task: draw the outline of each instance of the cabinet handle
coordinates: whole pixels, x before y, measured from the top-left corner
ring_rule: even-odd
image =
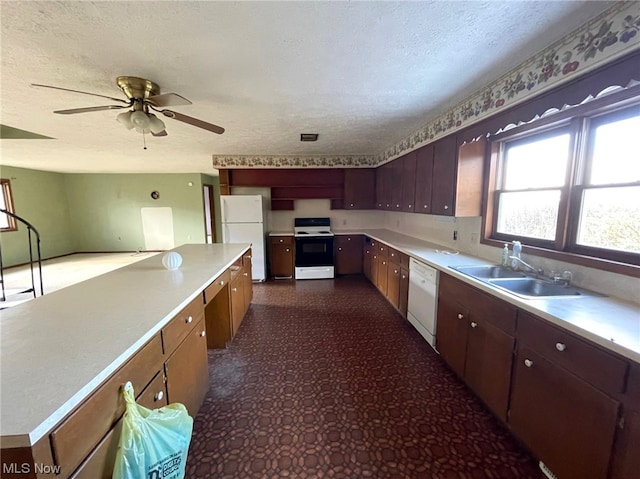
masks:
[[[199,335],[200,337],[204,337],[206,336],[206,332],[204,330],[202,331],[201,331]]]
[[[282,239],[280,239],[279,242],[282,243],[285,241]]]
[[[232,288],[233,293],[234,292],[237,292],[237,288]]]
[[[386,261],[383,261],[382,264],[385,265],[386,265]]]
[[[380,251],[384,251],[384,247],[380,247]]]
[[[353,207],[355,205],[352,203],[350,203],[350,207]]]
[[[409,203],[408,208],[412,208],[412,205],[410,204]]]
[[[449,208],[448,205],[444,205],[444,209],[447,210]]]
[[[287,247],[286,252],[290,252],[290,249],[288,248]]]
[[[525,366],[529,368],[533,366],[533,361],[529,359],[525,359],[524,362]]]
[[[428,208],[428,206],[429,205],[425,204],[423,206],[424,209]]]
[[[340,247],[339,246],[338,251],[342,251],[342,247]]]
[[[245,277],[249,275],[248,274],[246,271],[245,273],[243,273]]]
[[[252,258],[253,257],[249,255],[245,257],[248,259],[251,260]]]
[[[164,395],[163,391],[158,391],[154,396],[154,402],[155,402],[159,401],[163,399]]]
[[[479,325],[475,322],[471,322],[470,324],[472,328],[475,328]]]
[[[458,318],[459,319],[464,319],[464,315],[460,313],[459,312],[457,316]]]
[[[351,241],[351,237],[347,237],[347,240],[350,241]]]
[[[564,343],[558,342],[555,346],[557,350],[561,352],[565,351],[566,347],[566,345]]]
[[[400,205],[398,204],[397,203],[396,208],[400,208]]]
[[[402,279],[406,279],[406,275],[402,275]]]
[[[221,280],[220,283],[221,287],[222,286],[225,284],[224,280]]]
[[[193,319],[192,316],[189,316],[189,317],[185,319],[185,321],[187,324],[191,323]]]

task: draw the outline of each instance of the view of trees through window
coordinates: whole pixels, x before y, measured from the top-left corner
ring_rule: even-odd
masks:
[[[586,116],[566,122],[551,129],[528,136],[502,140],[503,146],[496,177],[494,220],[492,238],[500,240],[521,239],[539,246],[607,258],[620,253],[632,262],[639,263],[640,243],[640,150],[637,146],[637,138],[640,131],[640,104],[593,117]]]

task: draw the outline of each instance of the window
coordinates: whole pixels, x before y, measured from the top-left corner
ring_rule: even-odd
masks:
[[[604,110],[600,103],[589,111],[585,104],[579,109],[580,115],[571,117],[565,111],[562,119],[546,120],[546,125],[532,123],[498,135],[492,144],[492,184],[489,188],[488,219],[485,229],[489,240],[502,241],[520,240],[541,250],[555,251],[630,264],[640,265],[640,150],[637,146],[637,138],[640,133],[640,105],[636,104],[613,110],[611,104]]]
[[[11,213],[14,213],[12,196],[11,191],[10,180],[6,179],[0,179],[0,184],[2,191],[2,195],[0,195],[0,209],[5,210]],[[17,225],[14,218],[6,214],[0,213],[0,232],[17,230]]]

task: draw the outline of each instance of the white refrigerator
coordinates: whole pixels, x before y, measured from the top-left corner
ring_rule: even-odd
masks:
[[[223,243],[250,243],[252,247],[252,280],[257,281],[266,281],[265,229],[263,197],[259,195],[221,195],[222,237]]]

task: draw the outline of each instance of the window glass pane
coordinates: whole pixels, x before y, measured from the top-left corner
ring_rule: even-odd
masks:
[[[593,131],[594,138],[591,173],[588,183],[596,185],[601,184],[623,183],[640,181],[640,149],[637,145],[637,138],[640,133],[640,115],[597,126]]]
[[[560,190],[506,193],[500,194],[497,230],[500,233],[550,240],[555,240],[556,228],[560,196]]]
[[[620,187],[618,188],[610,188],[588,189],[583,192],[583,200],[577,239],[577,243],[582,245],[636,253],[640,253],[640,187]]]
[[[519,142],[507,147],[504,166],[504,189],[517,189],[555,187],[562,186],[565,182],[569,150],[570,134],[566,133],[555,136],[523,143]]]
[[[0,229],[8,228],[9,224],[7,215],[0,213]],[[5,184],[3,182],[0,186],[2,187],[2,191],[0,191],[0,209],[6,209],[6,207],[4,195]]]

